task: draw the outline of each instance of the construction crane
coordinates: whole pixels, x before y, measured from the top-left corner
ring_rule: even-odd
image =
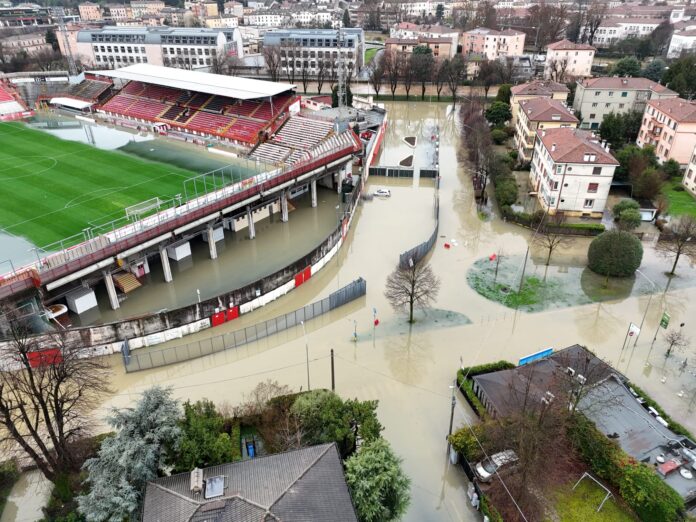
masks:
[[[63,39],[64,46],[68,68],[69,76],[76,76],[78,73],[77,67],[73,56],[70,44],[65,21],[65,11],[63,7],[56,7],[56,12],[58,19],[58,23],[59,31]]]
[[[347,72],[346,58],[344,52],[345,42],[346,44],[344,28],[342,27],[338,29],[337,37],[338,57],[337,100],[338,100],[338,107],[343,107],[347,106],[347,80],[346,76]]]

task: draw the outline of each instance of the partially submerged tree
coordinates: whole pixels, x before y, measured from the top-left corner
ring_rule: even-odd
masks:
[[[435,62],[432,51],[428,46],[416,46],[414,49],[411,60],[411,67],[413,68],[415,79],[421,86],[421,100],[424,100],[427,82],[428,83],[432,81],[435,70]]]
[[[592,240],[588,252],[588,267],[595,273],[606,276],[605,281],[606,286],[609,277],[627,277],[632,276],[641,264],[643,253],[643,249],[640,240],[630,233],[622,231],[606,231]]]
[[[665,354],[665,357],[669,357],[673,351],[679,352],[680,351],[689,344],[689,341],[684,335],[680,328],[679,330],[671,330],[665,333],[664,337],[668,344],[668,348]]]
[[[656,246],[657,252],[666,258],[674,257],[674,261],[669,275],[675,275],[677,265],[681,256],[685,255],[691,259],[696,261],[696,218],[686,215],[675,220],[670,224],[669,229],[664,238],[661,236]]]
[[[467,65],[462,55],[458,54],[449,61],[449,65],[446,70],[447,74],[446,78],[447,84],[450,90],[453,100],[453,104],[456,104],[457,92],[459,87],[466,78],[467,72]]]
[[[376,96],[378,97],[383,84],[385,72],[383,55],[377,55],[368,66],[368,80],[373,89]]]
[[[401,459],[395,454],[386,440],[381,438],[367,444],[361,448],[359,452],[346,461],[346,478],[360,522],[388,522],[398,520],[405,513],[410,501],[409,495],[410,481],[401,468]]]
[[[0,372],[0,447],[7,458],[25,454],[49,481],[54,482],[63,476],[79,470],[84,458],[75,442],[91,434],[93,412],[109,389],[109,369],[103,358],[93,356],[90,349],[69,345],[61,335],[55,335],[53,339],[55,347],[49,350],[40,350],[26,321],[12,311],[5,311],[10,341],[0,351],[0,359],[6,366]]]
[[[142,502],[144,489],[148,481],[155,479],[167,460],[178,444],[181,433],[179,422],[180,409],[178,404],[171,396],[171,390],[155,387],[145,391],[135,407],[121,410],[113,410],[106,420],[116,430],[116,434],[105,439],[102,444],[97,457],[87,461],[83,467],[88,473],[89,493],[78,498],[78,510],[89,522],[118,521],[137,516]]]
[[[562,232],[562,228],[565,223],[565,216],[559,212],[552,216],[546,216],[538,230],[534,240],[537,245],[546,250],[547,254],[545,265],[549,266],[553,252],[559,248],[566,248],[572,244],[572,238],[566,235]]]
[[[404,267],[398,267],[388,276],[384,294],[391,306],[397,311],[407,309],[409,314],[409,322],[414,323],[413,313],[416,308],[428,308],[436,298],[439,291],[440,281],[426,261],[414,262],[410,260],[410,266]]]

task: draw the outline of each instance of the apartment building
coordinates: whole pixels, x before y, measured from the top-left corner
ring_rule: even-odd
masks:
[[[233,1],[229,1],[224,3],[223,10],[224,14],[229,14],[234,15],[241,18],[244,14],[244,5],[240,2]]]
[[[319,61],[323,60],[331,66],[335,65],[338,55],[338,31],[333,29],[279,29],[266,32],[263,37],[263,47],[278,46],[281,51],[281,69],[284,74],[293,69],[299,72],[305,62],[311,75],[317,74]],[[364,66],[364,55],[365,43],[364,32],[362,28],[343,28],[344,40],[341,51],[345,58],[348,68],[357,71]]]
[[[679,31],[675,29],[675,30],[671,37],[667,52],[667,58],[678,58],[684,54],[693,53],[696,49],[696,23],[692,22],[691,21],[689,29]]]
[[[203,21],[206,27],[211,28],[234,28],[239,26],[239,20],[237,16],[228,14],[223,14],[219,16],[213,16],[204,18]]]
[[[194,16],[200,19],[203,19],[207,17],[216,17],[219,15],[217,2],[213,2],[204,0],[186,0],[184,4],[184,8],[192,12]]]
[[[513,86],[511,89],[511,97],[510,102],[511,106],[512,118],[511,122],[513,126],[516,125],[520,101],[538,98],[547,98],[567,102],[568,95],[570,91],[565,84],[560,83],[548,80],[534,80],[529,82]]]
[[[107,4],[104,6],[103,17],[104,19],[111,20],[118,22],[133,19],[133,14],[132,9],[130,5],[122,4]]]
[[[655,149],[657,159],[661,163],[669,159],[674,159],[684,167],[690,162],[696,142],[696,102],[677,98],[648,101],[643,117],[642,123],[636,143],[640,148],[651,144]]]
[[[133,17],[140,18],[146,15],[159,15],[165,7],[163,0],[132,0],[130,3],[132,9]]]
[[[433,38],[419,37],[414,39],[388,38],[385,42],[386,49],[395,52],[399,52],[412,53],[414,48],[418,46],[422,46],[430,48],[434,57],[444,57],[448,58],[453,55],[452,44],[451,40],[447,38]]]
[[[185,8],[165,7],[160,13],[160,15],[164,21],[166,25],[173,26],[183,26],[185,17],[188,12]]]
[[[90,2],[86,2],[78,5],[78,10],[80,17],[81,21],[94,21],[102,19],[102,12],[100,4]]]
[[[555,81],[564,82],[591,76],[591,68],[596,50],[593,46],[585,44],[577,44],[565,39],[548,45],[544,73],[544,77]]]
[[[518,101],[518,118],[515,128],[515,145],[518,151],[518,157],[521,162],[531,162],[538,130],[546,130],[556,128],[574,128],[578,126],[579,120],[567,107],[563,101],[545,97]]]
[[[146,63],[191,69],[204,69],[211,66],[221,51],[243,57],[243,42],[238,29],[176,28],[163,26],[155,27],[120,27],[108,26],[103,28],[80,30],[77,35],[75,52],[92,67],[110,69],[121,67],[135,63]]]
[[[483,57],[488,60],[497,60],[501,58],[519,56],[523,54],[525,38],[525,33],[509,29],[500,31],[481,27],[469,31],[463,32],[460,37],[460,41],[463,54],[475,54]]]
[[[425,16],[430,17],[436,16],[437,12],[437,5],[443,5],[443,18],[449,18],[452,13],[452,3],[436,0],[400,0],[398,3],[400,10],[403,16],[411,18],[421,17]]]
[[[557,128],[548,130],[542,129],[538,130],[530,172],[530,182],[541,206],[551,215],[561,212],[570,216],[601,217],[605,207],[615,169],[619,163],[609,151],[609,145],[601,142],[593,132],[574,128]]]
[[[265,10],[259,11],[244,16],[244,21],[245,25],[261,27],[282,27],[286,18],[286,15],[277,10]]]
[[[696,147],[692,154],[688,164],[685,170],[683,179],[682,180],[682,185],[696,198]]]
[[[613,112],[618,114],[633,111],[644,112],[647,102],[651,100],[659,99],[676,98],[678,94],[664,86],[645,78],[598,77],[578,80],[572,109],[580,113],[582,122],[581,128],[598,129],[605,115]]]
[[[445,26],[433,25],[420,25],[407,22],[401,22],[393,26],[390,30],[390,38],[412,39],[416,39],[420,37],[427,38],[446,38],[451,40],[451,52],[450,57],[453,57],[458,51],[460,30],[453,29]]]
[[[8,60],[20,53],[25,52],[30,55],[36,54],[43,51],[50,51],[53,47],[46,42],[44,31],[32,33],[15,35],[4,37],[0,37],[0,52],[3,58]]]
[[[664,19],[642,18],[612,18],[605,18],[595,32],[593,41],[593,45],[599,48],[606,48],[610,47],[619,41],[628,38],[641,38],[648,37],[656,27],[665,21]],[[587,31],[587,27],[583,30]]]

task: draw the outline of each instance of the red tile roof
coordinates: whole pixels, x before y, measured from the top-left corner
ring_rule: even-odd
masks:
[[[580,80],[580,82],[585,88],[606,89],[646,90],[651,90],[658,93],[678,95],[677,93],[660,84],[646,78],[622,77],[599,77]]]
[[[653,107],[678,122],[683,123],[696,123],[696,101],[688,101],[681,98],[667,98],[669,99],[655,100],[648,101],[648,105]]]
[[[566,85],[548,80],[535,80],[533,81],[513,86],[511,89],[512,94],[517,95],[527,95],[552,96],[554,92],[560,92],[569,93],[569,90]]]
[[[559,121],[560,122],[578,124],[579,120],[561,101],[545,97],[539,97],[526,100],[521,100],[519,103],[521,112],[523,112],[530,121],[545,122]]]
[[[596,48],[590,45],[584,44],[577,44],[570,41],[566,39],[547,45],[547,49],[554,50],[559,50],[596,51]]]
[[[538,130],[537,134],[542,143],[556,163],[584,163],[600,165],[619,165],[618,161],[600,144],[599,137],[590,131],[581,130],[576,128],[554,128],[556,129]],[[586,154],[595,154],[595,161],[589,161],[585,160]]]

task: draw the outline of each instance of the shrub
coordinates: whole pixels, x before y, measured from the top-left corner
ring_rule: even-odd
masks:
[[[634,235],[624,231],[607,231],[594,238],[588,250],[588,266],[595,273],[609,277],[627,277],[633,275],[642,262],[643,250],[641,243]]]
[[[463,427],[453,433],[448,439],[454,449],[464,457],[468,462],[476,462],[481,459],[484,455],[476,438],[483,444],[486,440],[486,432],[483,424],[474,424],[470,427]]]
[[[640,226],[642,220],[641,215],[639,211],[635,209],[627,209],[622,211],[619,215],[618,223],[618,227],[622,230],[629,231],[636,229]]]
[[[507,140],[508,136],[505,131],[504,131],[500,129],[493,129],[491,132],[491,137],[494,143],[498,145],[501,145]]]
[[[9,460],[4,462],[0,463],[0,512],[1,514],[7,498],[7,497],[15,483],[19,478],[19,472],[14,460]]]
[[[669,159],[662,165],[662,169],[667,178],[682,178],[682,170],[680,165],[677,161],[673,159]]]
[[[637,210],[641,207],[638,202],[632,199],[623,199],[612,208],[612,214],[615,219],[618,219],[621,213],[625,210],[632,209]]]
[[[567,229],[584,230],[591,230],[603,232],[605,231],[605,226],[600,223],[564,223],[562,227]]]
[[[675,192],[684,192],[685,190],[685,188],[681,185],[676,185],[671,189]]]
[[[513,204],[517,201],[518,193],[518,188],[515,179],[511,177],[503,177],[496,180],[495,193],[495,198],[500,206],[508,206]]]
[[[512,150],[508,152],[508,156],[515,161],[518,159],[518,151],[516,150]]]
[[[642,463],[629,463],[623,467],[621,476],[618,484],[620,493],[623,498],[634,510],[641,520],[648,521],[664,521],[668,522],[682,520],[682,515],[684,508],[684,500],[650,468]]]
[[[469,367],[460,368],[457,373],[458,382],[462,382],[466,375],[466,378],[470,379],[475,376],[502,370],[511,369],[517,367],[512,363],[505,360],[500,360],[495,362]]]

